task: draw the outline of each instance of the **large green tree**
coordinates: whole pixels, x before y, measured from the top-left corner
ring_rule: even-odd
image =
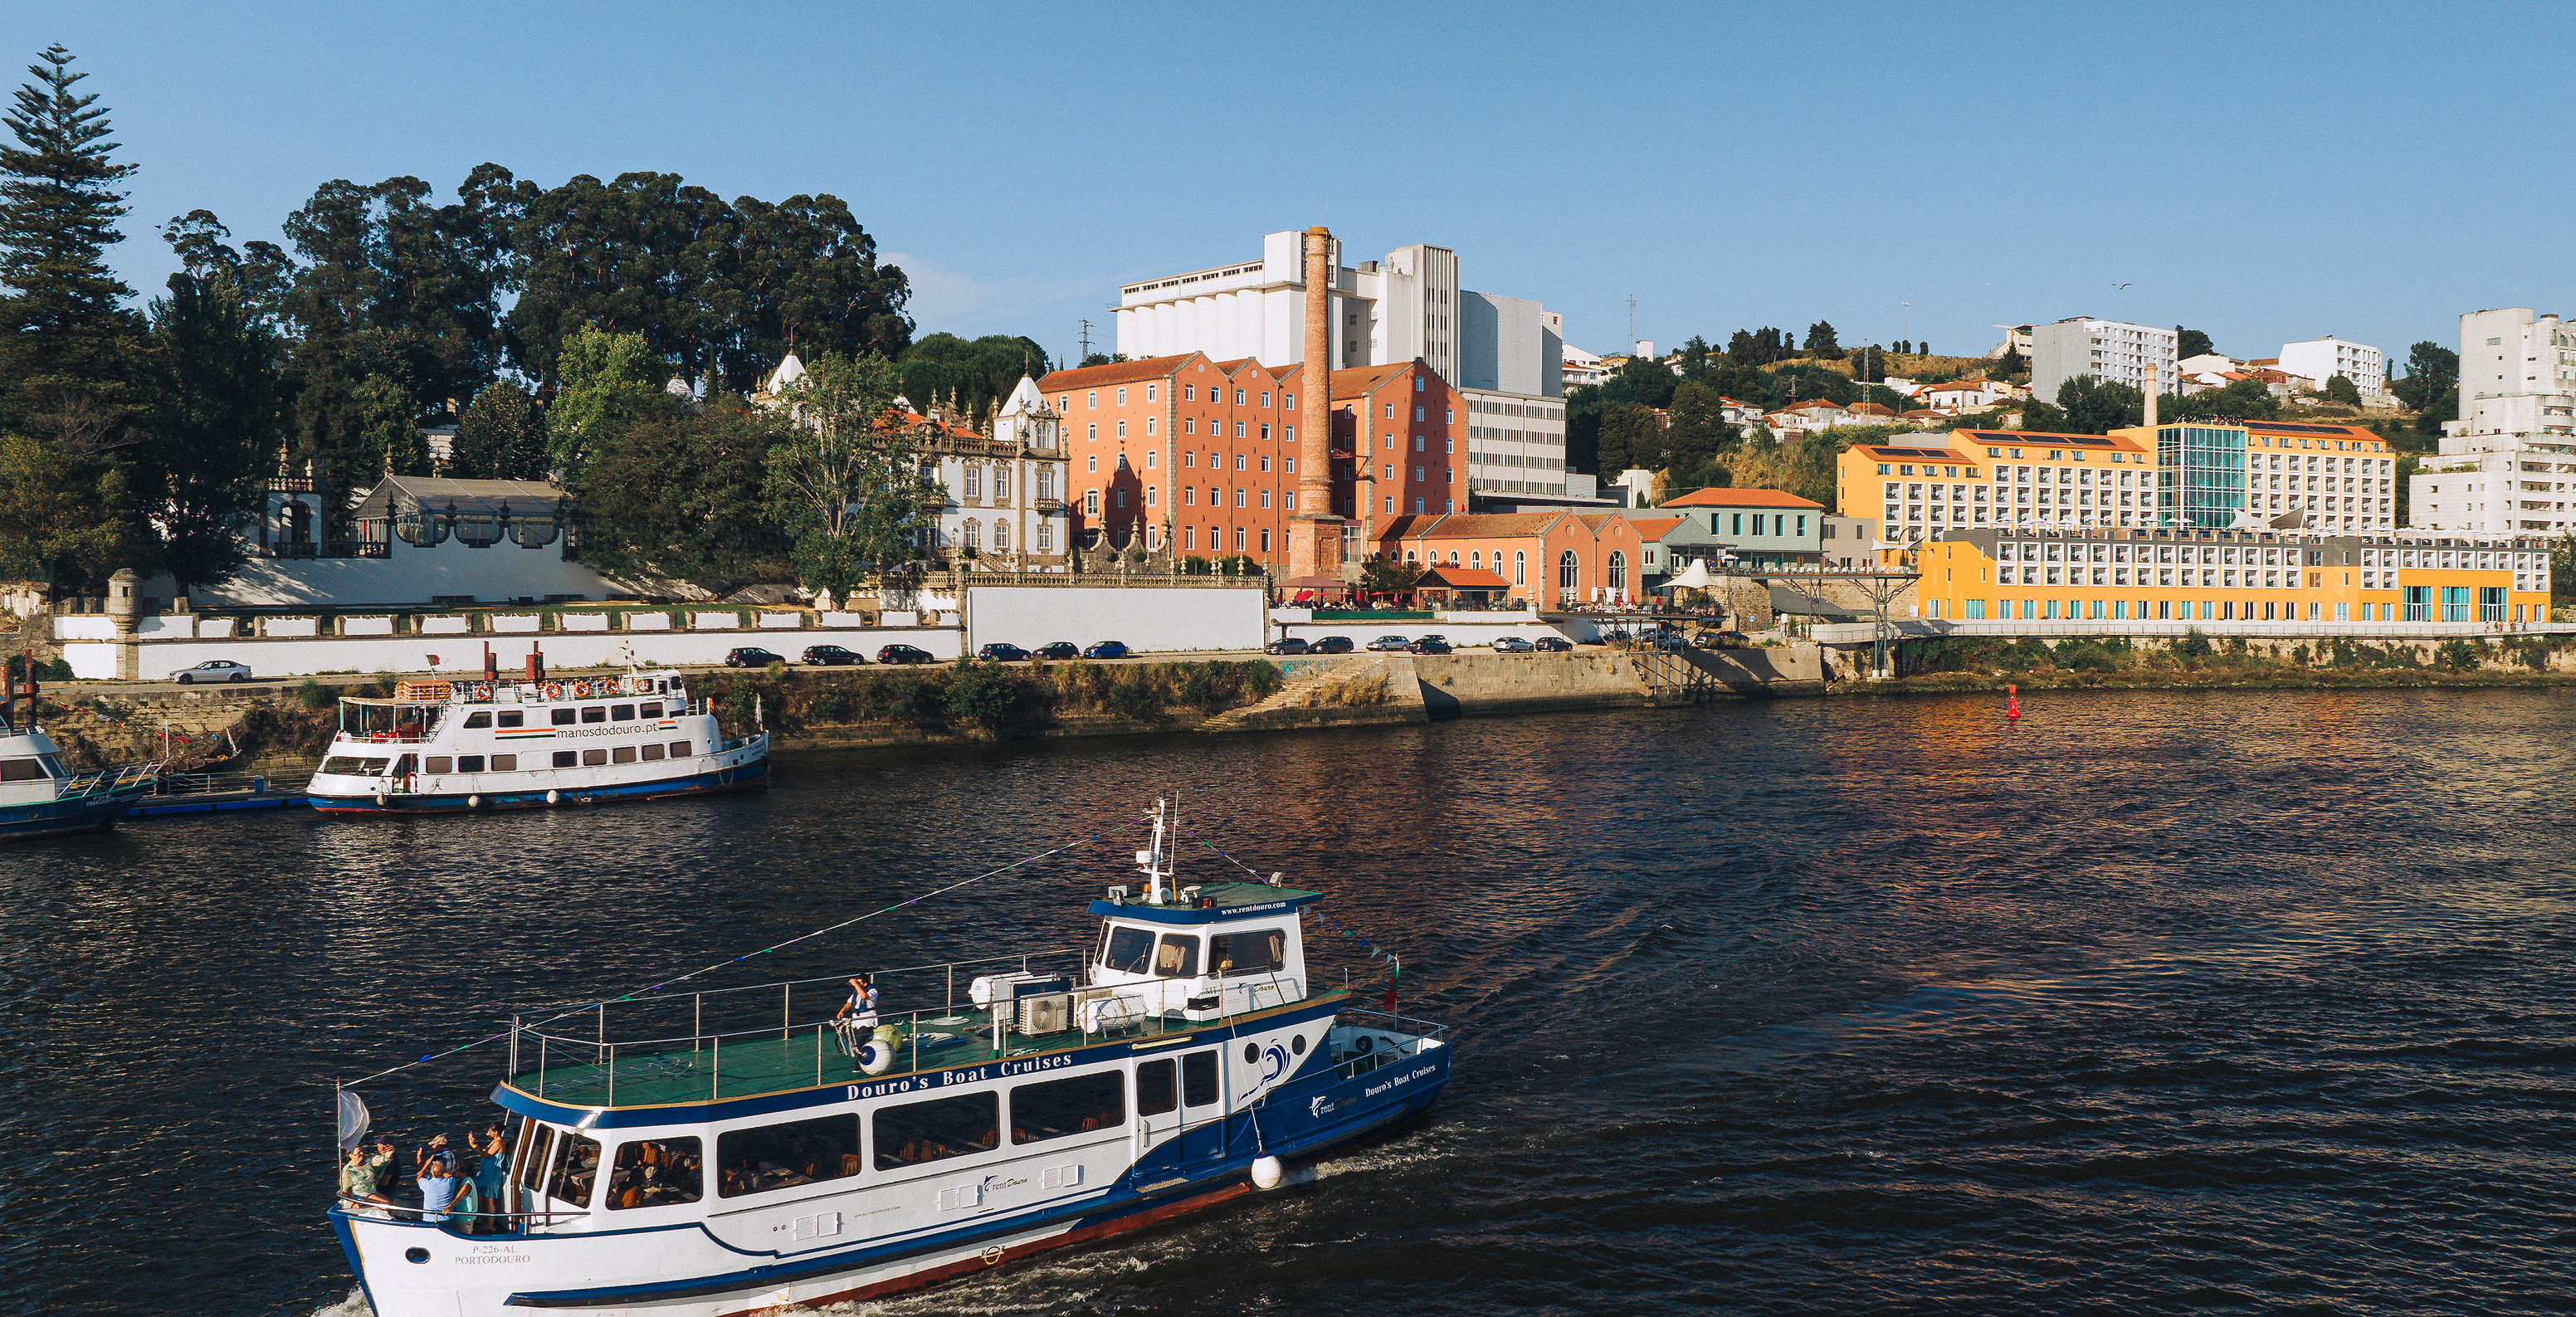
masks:
[[[1662,426],[1652,408],[1630,403],[1611,403],[1604,406],[1600,419],[1598,446],[1601,477],[1608,479],[1634,467],[1659,471],[1664,465]]]
[[[1839,360],[1844,352],[1839,345],[1835,328],[1827,321],[1820,320],[1811,325],[1804,344],[1805,350],[1823,359]]]
[[[643,333],[615,333],[584,325],[567,340],[558,361],[560,385],[546,413],[548,452],[556,468],[576,477],[587,463],[613,443],[617,433],[644,420],[667,416],[677,400],[661,387],[671,365],[655,353]]]
[[[133,492],[143,520],[158,537],[160,563],[183,587],[221,583],[243,564],[243,525],[262,511],[266,479],[276,468],[286,435],[289,398],[283,344],[253,308],[230,270],[217,267],[202,276],[185,270],[169,277],[167,295],[152,302],[148,380],[151,408],[143,439],[132,446]]]
[[[0,568],[14,575],[49,580],[69,590],[97,594],[110,574],[122,566],[151,567],[150,546],[141,535],[128,495],[128,468],[97,453],[66,456],[56,447],[22,434],[0,435]]]
[[[2144,396],[2137,388],[2120,383],[2102,381],[2090,375],[2080,375],[2062,382],[2054,404],[2064,415],[2064,432],[2082,434],[2104,434],[2113,429],[2136,426],[2143,423]]]
[[[395,381],[381,374],[371,374],[359,384],[352,396],[358,412],[358,439],[363,455],[381,455],[381,472],[406,476],[425,476],[430,473],[431,456],[426,437],[418,425],[417,410],[410,395]],[[349,472],[354,487],[371,483],[378,472],[372,469],[365,477]]]
[[[893,364],[881,357],[824,353],[809,364],[805,377],[789,387],[785,400],[792,418],[790,434],[770,452],[768,488],[772,518],[791,538],[791,553],[800,577],[809,589],[843,594],[869,571],[911,559],[923,509],[938,487],[917,471],[911,430],[890,412],[899,379]]]
[[[776,579],[786,571],[786,544],[767,507],[768,453],[787,437],[781,415],[752,407],[739,395],[723,394],[700,405],[680,403],[619,429],[573,481],[572,490],[583,519],[582,558],[612,574],[639,573],[689,580],[713,589],[748,579]]]
[[[2393,380],[2389,389],[2410,409],[2419,412],[2418,431],[2427,436],[2440,434],[2440,422],[2458,419],[2459,354],[2432,341],[2420,341],[2410,348],[2406,375]]]
[[[2209,335],[2202,331],[2176,326],[2177,342],[2177,360],[2187,360],[2197,356],[2214,354],[2215,348]]]
[[[990,335],[970,342],[952,334],[936,333],[914,342],[898,364],[902,391],[906,399],[925,412],[934,405],[944,408],[949,418],[981,429],[990,419],[999,403],[1024,376],[1043,376],[1047,369],[1047,353],[1033,340],[1020,336]]]
[[[378,373],[401,384],[419,413],[464,406],[502,367],[504,346],[501,300],[512,279],[511,235],[529,190],[499,166],[486,163],[471,172],[449,204],[434,203],[428,183],[405,175],[367,186],[339,179],[323,184],[282,226],[304,261],[282,300],[299,333],[298,359],[310,373],[333,372],[357,381]]]
[[[11,111],[0,116],[18,145],[0,144],[0,428],[45,440],[67,462],[122,442],[143,408],[132,380],[145,323],[123,304],[133,293],[109,270],[104,252],[122,239],[116,222],[128,212],[118,187],[136,167],[115,162],[106,109],[75,86],[88,75],[70,71],[75,58],[56,44],[28,68],[35,80],[17,90]]]
[[[543,480],[548,464],[544,418],[534,399],[513,380],[504,379],[485,386],[459,420],[447,471],[459,479]]]

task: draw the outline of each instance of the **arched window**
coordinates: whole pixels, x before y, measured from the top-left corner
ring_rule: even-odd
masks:
[[[1559,587],[1561,591],[1572,592],[1580,589],[1580,567],[1578,558],[1575,552],[1569,549],[1561,553],[1558,563]]]
[[[1526,584],[1525,560],[1526,556],[1525,551],[1515,551],[1513,558],[1513,584],[1522,585]]]
[[[1449,565],[1456,566],[1459,562],[1459,551],[1453,548],[1449,552]]]
[[[1627,561],[1623,551],[1613,551],[1608,557],[1608,586],[1614,590],[1624,590],[1627,583]]]
[[[993,549],[998,553],[1007,553],[1010,548],[1010,529],[1007,523],[997,521],[993,528]]]
[[[1482,569],[1481,551],[1471,550],[1469,554],[1469,565],[1471,569]]]

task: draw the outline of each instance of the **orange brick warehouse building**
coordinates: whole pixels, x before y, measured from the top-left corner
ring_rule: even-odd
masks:
[[[1297,511],[1299,402],[1304,366],[1265,367],[1249,358],[1225,362],[1188,354],[1049,373],[1037,386],[1063,417],[1078,541],[1089,551],[1143,549],[1212,559],[1242,554],[1278,574],[1287,568],[1287,522]],[[1331,372],[1333,435],[1332,513],[1353,519],[1344,529],[1345,557],[1354,557],[1375,540],[1374,528],[1417,507],[1430,514],[1455,511],[1466,503],[1462,404],[1452,387],[1426,365],[1418,362]]]

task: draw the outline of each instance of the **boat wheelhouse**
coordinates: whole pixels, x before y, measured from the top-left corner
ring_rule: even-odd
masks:
[[[405,682],[388,698],[342,697],[340,728],[306,792],[316,810],[346,813],[464,812],[684,796],[766,787],[767,734],[726,740],[709,701],[692,699],[679,672],[664,670],[623,675],[519,681]]]
[[[0,718],[0,837],[38,837],[92,829],[106,830],[153,790],[163,761],[82,772],[63,765],[59,744],[32,722],[23,728]]]
[[[1118,888],[1090,907],[1103,925],[1095,947],[877,972],[878,1009],[826,1018],[825,1004],[854,1005],[839,977],[617,1004],[621,1013],[682,1021],[678,1034],[622,1041],[586,1006],[539,1025],[513,1021],[506,1074],[492,1094],[510,1121],[506,1189],[467,1216],[423,1220],[417,1197],[339,1198],[330,1217],[379,1317],[544,1311],[720,1317],[863,1299],[982,1270],[1026,1254],[1117,1234],[1280,1182],[1282,1161],[1313,1157],[1424,1110],[1447,1082],[1450,1060],[1441,1025],[1352,1007],[1349,993],[1313,983],[1303,948],[1315,892],[1256,882],[1169,888],[1158,826],[1141,901]],[[757,1028],[713,1032],[708,1021],[752,1009],[767,1017]]]

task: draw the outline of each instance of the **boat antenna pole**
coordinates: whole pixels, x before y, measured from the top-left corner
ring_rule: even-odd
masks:
[[[1147,903],[1158,906],[1165,903],[1165,882],[1167,870],[1164,864],[1164,841],[1168,800],[1158,796],[1151,849],[1139,854],[1138,858],[1148,880]]]

